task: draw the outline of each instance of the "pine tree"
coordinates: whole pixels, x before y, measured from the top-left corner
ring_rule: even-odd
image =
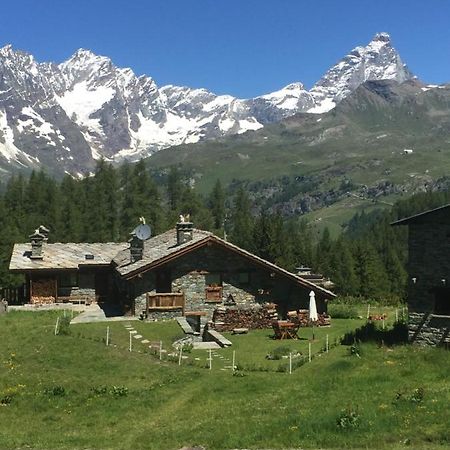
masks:
[[[225,216],[225,193],[222,187],[220,180],[217,180],[215,185],[209,197],[208,203],[214,220],[214,229],[219,230],[223,229]]]
[[[254,221],[251,212],[251,204],[248,196],[242,187],[237,192],[234,201],[234,203],[231,215],[232,221],[232,229],[230,235],[230,240],[237,245],[250,251],[254,250],[253,234],[254,230]]]

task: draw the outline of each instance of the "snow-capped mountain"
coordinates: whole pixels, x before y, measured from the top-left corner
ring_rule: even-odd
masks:
[[[330,69],[326,73],[314,86],[310,92],[314,98],[315,106],[308,112],[319,113],[328,111],[351,93],[359,86],[366,81],[390,79],[401,83],[414,77],[407,67],[402,61],[397,51],[392,47],[390,36],[386,33],[378,33],[366,47],[356,47],[345,57]]]
[[[173,86],[158,87],[152,77],[135,75],[131,69],[116,67],[109,58],[96,55],[87,50],[80,49],[68,60],[60,64],[36,62],[32,55],[6,46],[0,49],[0,170],[8,170],[14,166],[40,167],[83,173],[92,169],[99,158],[115,161],[126,159],[137,160],[165,147],[254,130],[300,112],[322,113],[330,109],[367,80],[391,79],[401,82],[412,77],[385,33],[380,33],[365,47],[358,47],[327,72],[309,92],[300,82],[293,83],[278,91],[251,99],[242,100],[228,95],[217,95],[204,89]]]

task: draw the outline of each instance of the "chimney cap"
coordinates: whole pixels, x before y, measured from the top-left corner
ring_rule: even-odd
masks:
[[[29,238],[40,238],[44,239],[46,237],[45,234],[41,233],[39,228],[38,227],[30,236],[29,234]]]

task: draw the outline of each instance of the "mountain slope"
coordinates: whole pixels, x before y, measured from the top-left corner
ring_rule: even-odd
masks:
[[[450,86],[431,89],[414,80],[401,83],[393,81],[367,81],[327,113],[320,115],[302,113],[250,134],[222,138],[213,143],[201,143],[162,150],[149,159],[149,163],[157,172],[174,164],[187,171],[200,189],[209,190],[218,177],[225,184],[246,184],[261,201],[272,200],[293,213],[304,212],[313,209],[313,205],[301,205],[304,198],[319,199],[320,206],[338,201],[350,191],[355,195],[374,199],[384,195],[401,195],[431,188],[450,173]],[[289,191],[283,190],[283,176],[287,181]]]
[[[328,110],[355,90],[362,83],[368,80],[393,79],[400,82],[413,77],[391,44],[389,36],[383,33],[378,35],[365,47],[358,47],[336,65],[309,91],[299,82],[293,83],[278,91],[244,101],[228,95],[217,95],[206,90],[175,86],[158,87],[152,78],[144,75],[136,76],[131,69],[116,67],[109,58],[96,55],[87,50],[80,49],[68,60],[58,65],[50,63],[37,63],[32,56],[7,46],[0,49],[0,170],[9,171],[25,167],[29,168],[42,167],[58,173],[65,171],[81,174],[91,171],[100,157],[117,163],[125,159],[136,160],[167,147],[245,133],[305,111],[320,113]]]

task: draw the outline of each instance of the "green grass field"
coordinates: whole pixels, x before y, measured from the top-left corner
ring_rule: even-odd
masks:
[[[339,345],[295,370],[291,376],[285,372],[254,370],[239,371],[239,377],[216,366],[212,371],[196,365],[159,360],[144,351],[144,345],[133,342],[133,353],[126,348],[128,333],[121,323],[110,324],[112,346],[104,346],[105,324],[71,326],[69,335],[54,336],[55,312],[36,313],[12,312],[0,319],[0,448],[66,449],[175,449],[187,445],[203,445],[209,449],[254,448],[448,448],[450,444],[448,425],[450,421],[450,392],[448,378],[450,359],[447,351],[440,349],[423,349],[402,345],[390,348],[361,343],[359,357],[350,355],[348,347]],[[233,338],[239,365],[281,363],[263,359],[264,354],[280,344],[267,338],[268,332],[264,330]],[[151,324],[131,322],[148,340],[163,340],[165,346],[181,334],[174,322]],[[337,334],[361,324],[361,320],[335,320],[328,332]],[[306,341],[288,341],[289,346],[306,345]],[[225,357],[230,349],[217,351]],[[302,330],[300,335],[305,337],[310,330]],[[318,334],[316,338],[319,343],[324,336]]]

